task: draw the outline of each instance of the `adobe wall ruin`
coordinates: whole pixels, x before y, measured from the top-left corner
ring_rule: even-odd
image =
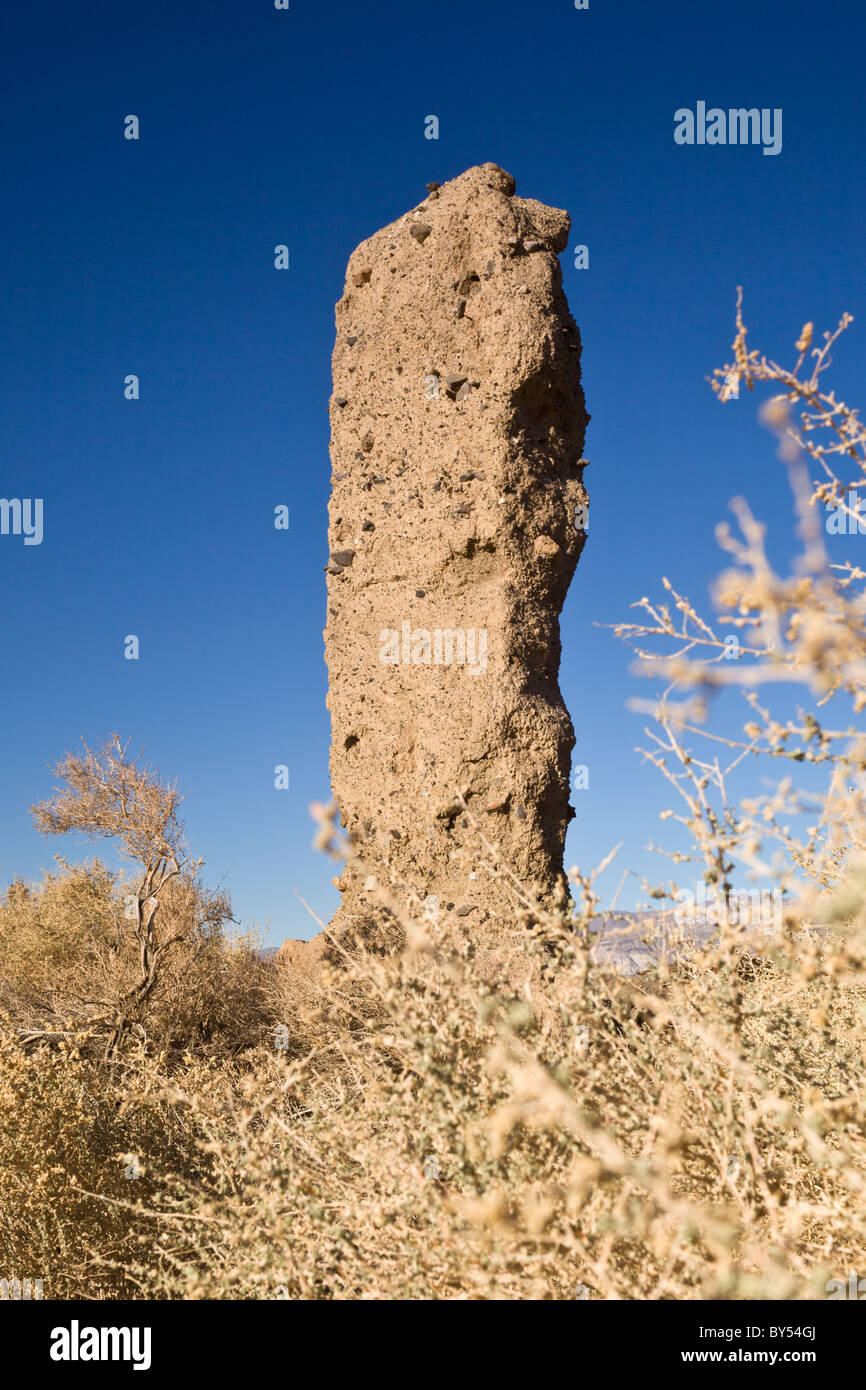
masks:
[[[548,895],[561,880],[574,733],[558,687],[561,608],[585,540],[588,502],[582,479],[586,414],[581,386],[580,334],[567,306],[557,254],[567,247],[569,214],[515,194],[514,179],[495,164],[484,164],[429,192],[423,202],[358,246],[352,255],[336,317],[333,381],[326,652],[332,729],[331,778],[343,823],[363,853],[363,869],[348,868],[339,881],[343,899],[332,927],[358,927],[373,910],[373,880],[390,881],[477,923],[514,914],[514,896],[485,872],[477,836],[455,797],[458,792],[522,883]]]

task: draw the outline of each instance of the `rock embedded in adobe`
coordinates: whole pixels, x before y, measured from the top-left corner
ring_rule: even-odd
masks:
[[[566,303],[557,253],[565,249],[570,227],[568,213],[516,195],[512,177],[488,163],[430,191],[432,197],[361,244],[350,258],[343,296],[337,305],[331,454],[334,468],[330,515],[326,649],[332,729],[331,776],[343,823],[364,857],[362,869],[347,868],[339,882],[343,900],[331,927],[361,931],[377,917],[372,881],[398,884],[398,900],[412,893],[479,923],[514,920],[515,897],[484,870],[478,838],[458,796],[523,884],[547,896],[561,884],[574,731],[558,687],[561,608],[585,540],[584,435],[587,419],[581,385],[579,332]]]

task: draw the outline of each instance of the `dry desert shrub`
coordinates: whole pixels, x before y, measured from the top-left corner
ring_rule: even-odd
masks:
[[[33,808],[37,826],[47,833],[83,832],[90,839],[114,839],[129,867],[126,873],[112,872],[98,859],[73,867],[61,858],[61,872],[50,873],[34,888],[16,879],[0,900],[0,998],[25,1046],[74,1037],[77,1048],[112,1061],[131,1037],[153,1049],[175,1052],[212,1043],[216,1052],[240,1050],[260,1040],[272,1016],[272,975],[261,959],[257,935],[234,933],[230,900],[224,892],[206,889],[201,878],[202,861],[192,861],[178,814],[181,796],[113,735],[101,749],[67,755],[55,769],[61,784],[50,799]]]
[[[670,968],[636,987],[596,971],[586,943],[562,922],[539,913],[499,946],[506,957],[521,959],[520,986],[483,982],[477,942],[459,925],[407,922],[407,947],[393,958],[358,956],[322,978],[318,1015],[304,1024],[316,1045],[301,1057],[265,1051],[245,1068],[177,1078],[165,1097],[208,1120],[213,1168],[206,1182],[168,1182],[143,1218],[159,1233],[160,1265],[140,1260],[129,1271],[146,1296],[184,1298],[730,1298],[818,1296],[833,1272],[862,1264],[864,1253],[864,1145],[858,1077],[862,1072],[862,937],[829,947],[790,925],[758,966],[743,970],[742,942],[730,938],[687,968]]]
[[[155,1097],[152,1083],[139,1082],[133,1070],[107,1071],[82,1058],[73,1041],[64,1036],[57,1046],[24,1051],[7,1020],[0,1014],[0,1265],[8,1278],[42,1278],[46,1299],[135,1297],[139,1293],[127,1270],[140,1256],[142,1242],[153,1238],[129,1212],[130,1192],[146,1201],[160,1190],[165,1174],[200,1173],[203,1161],[197,1131],[182,1109]],[[158,1166],[160,1187],[145,1154]]]

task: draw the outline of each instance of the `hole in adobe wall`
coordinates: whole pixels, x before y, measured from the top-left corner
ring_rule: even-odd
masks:
[[[478,553],[495,554],[496,550],[495,542],[489,538],[480,542],[475,537],[469,537],[466,542],[464,553],[467,558],[471,559]]]

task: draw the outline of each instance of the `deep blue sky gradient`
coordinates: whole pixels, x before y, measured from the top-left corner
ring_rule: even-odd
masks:
[[[669,794],[634,752],[643,720],[625,708],[637,688],[627,650],[598,624],[614,623],[665,574],[702,602],[719,562],[712,533],[733,495],[744,492],[770,527],[773,556],[790,552],[794,520],[784,475],[749,397],[721,408],[704,378],[729,356],[736,284],[743,283],[754,342],[786,361],[803,321],[831,328],[845,308],[859,318],[837,356],[839,393],[863,400],[864,16],[851,4],[732,0],[724,5],[595,1],[582,13],[568,0],[411,3],[293,0],[287,13],[262,0],[72,6],[54,1],[7,10],[2,19],[3,203],[0,496],[45,498],[45,540],[38,548],[0,536],[2,691],[0,885],[17,873],[34,879],[58,849],[80,857],[84,850],[37,837],[26,808],[50,789],[47,766],[82,737],[130,733],[187,792],[186,823],[212,883],[223,878],[242,920],[271,921],[271,941],[315,931],[294,890],[326,918],[336,903],[329,864],[310,850],[309,801],[328,797],[326,675],[323,658],[330,355],[346,260],[356,243],[422,200],[426,184],[492,159],[516,176],[518,193],[570,209],[574,225],[563,276],[584,340],[590,535],[564,614],[562,687],[579,737],[574,760],[590,766],[590,790],[577,793],[566,862],[592,867],[616,841],[626,842],[605,882],[611,892],[626,866],[658,876],[663,867],[643,850]],[[672,113],[701,99],[711,105],[783,108],[783,151],[775,159],[752,147],[677,147]],[[141,637],[141,661],[123,660],[125,634]],[[291,531],[273,530],[273,507],[291,507]],[[571,246],[590,246],[590,270],[575,270]],[[141,377],[141,400],[123,400],[127,373]],[[291,270],[274,270],[275,244],[290,246]],[[291,790],[274,790],[273,767],[290,766]],[[140,116],[140,141],[122,138],[126,114]],[[423,138],[426,115],[439,115],[439,141]]]

